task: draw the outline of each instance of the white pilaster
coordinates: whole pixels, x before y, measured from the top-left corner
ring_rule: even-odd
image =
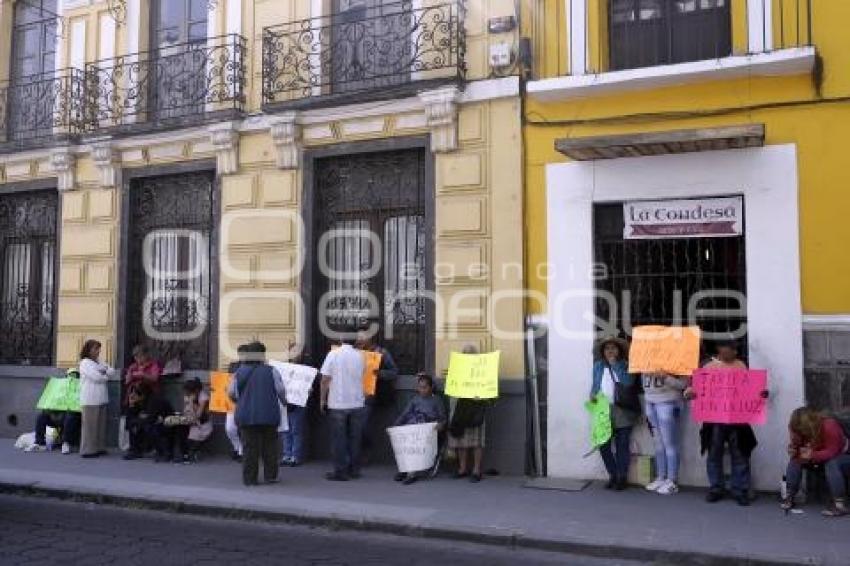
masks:
[[[277,166],[282,169],[296,169],[299,165],[301,128],[297,121],[297,112],[286,112],[271,119],[270,126],[270,131],[276,150],[276,158]]]
[[[232,174],[238,172],[239,122],[232,121],[216,124],[209,127],[210,140],[215,152],[217,161],[217,175],[223,175]]]
[[[75,156],[68,147],[61,147],[56,149],[52,152],[50,157],[51,169],[57,175],[58,183],[57,187],[59,191],[67,191],[75,189]]]
[[[565,7],[566,27],[568,35],[569,67],[571,75],[584,75],[587,71],[587,0],[565,0]]]
[[[431,130],[431,150],[436,153],[455,151],[458,145],[457,124],[457,106],[461,95],[457,87],[449,86],[419,93],[419,98],[425,106],[425,113],[428,125]]]
[[[100,174],[100,183],[103,188],[116,188],[120,183],[120,174],[121,170],[120,155],[109,140],[93,143],[91,154],[94,162]]]
[[[747,4],[748,16],[748,44],[749,52],[753,54],[770,51],[773,49],[772,2],[769,0],[748,0]]]

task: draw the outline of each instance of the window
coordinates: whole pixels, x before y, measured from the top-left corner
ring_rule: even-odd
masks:
[[[55,288],[57,196],[55,191],[36,191],[0,196],[0,257],[2,261],[2,288],[0,296],[0,364],[49,365],[53,363],[54,307]]]
[[[8,136],[15,140],[44,137],[52,134],[55,97],[55,56],[57,23],[55,15],[57,0],[31,0],[15,4],[12,38],[13,45],[7,122]]]
[[[211,305],[213,268],[211,263],[214,187],[212,173],[193,173],[137,179],[132,184],[129,197],[128,280],[125,352],[129,352],[135,344],[147,343],[160,360],[180,359],[184,369],[209,369],[212,363],[210,342],[212,334],[211,323],[214,318]]]
[[[729,0],[610,0],[610,66],[612,70],[636,68],[724,57],[731,54],[731,17]]]
[[[203,113],[207,94],[206,87],[207,83],[206,68],[208,55],[206,51],[208,28],[208,0],[159,0],[153,4],[152,31],[155,60],[152,70],[152,110],[156,119],[165,119]]]

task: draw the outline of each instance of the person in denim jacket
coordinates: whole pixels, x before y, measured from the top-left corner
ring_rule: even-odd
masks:
[[[602,392],[611,404],[611,414],[613,433],[612,438],[600,447],[600,453],[609,476],[606,488],[620,491],[626,488],[631,455],[630,450],[631,433],[640,416],[640,407],[628,407],[615,401],[616,382],[629,389],[639,385],[627,369],[628,343],[620,338],[609,337],[597,344],[595,351],[596,360],[593,367],[590,397],[591,402],[602,402],[598,397]]]

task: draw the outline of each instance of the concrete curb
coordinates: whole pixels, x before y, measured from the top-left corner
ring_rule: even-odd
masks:
[[[35,484],[0,482],[0,494],[49,497],[64,500],[110,505],[134,509],[142,509],[226,519],[261,521],[324,528],[334,530],[350,530],[410,537],[483,544],[487,545],[548,551],[599,558],[635,560],[660,564],[688,564],[698,566],[758,566],[819,565],[823,560],[813,557],[802,560],[798,557],[765,557],[717,553],[713,554],[630,546],[614,540],[609,544],[572,540],[539,538],[516,532],[505,532],[485,529],[473,530],[464,527],[406,524],[370,519],[360,519],[330,515],[322,516],[290,511],[265,511],[128,496],[41,486]]]

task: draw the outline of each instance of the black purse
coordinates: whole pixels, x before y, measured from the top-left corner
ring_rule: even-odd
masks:
[[[640,393],[640,385],[639,380],[635,380],[631,385],[626,385],[615,379],[614,380],[614,405],[630,412],[641,413],[641,406],[639,397]],[[612,366],[605,364],[612,377],[615,375]]]

